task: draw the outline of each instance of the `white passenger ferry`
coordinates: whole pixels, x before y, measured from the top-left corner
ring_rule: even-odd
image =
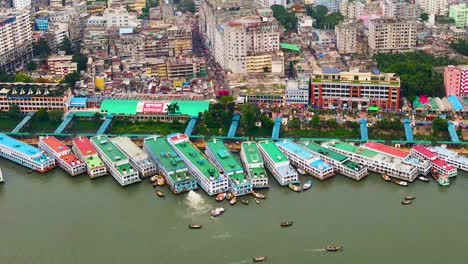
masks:
[[[272,174],[282,187],[291,183],[299,183],[298,174],[296,170],[292,167],[289,160],[280,150],[275,144],[272,140],[267,140],[263,141],[259,141],[258,144],[259,150],[263,158],[266,167]]]
[[[147,153],[146,153],[132,141],[129,137],[120,136],[111,139],[114,144],[127,156],[128,156],[131,164],[134,167],[139,171],[141,177],[154,176],[157,172],[156,164],[150,159]]]
[[[96,150],[92,145],[90,141],[87,137],[80,137],[72,139],[72,149],[75,154],[86,163],[87,171],[90,178],[94,178],[106,175],[107,174],[107,170],[103,162],[99,156]]]
[[[84,162],[76,157],[71,151],[71,149],[69,148],[53,136],[47,136],[43,137],[39,137],[39,141],[38,146],[48,154],[56,159],[57,162],[60,167],[72,176],[75,176],[86,172],[86,166]]]
[[[433,168],[434,168],[438,171],[437,172],[441,174],[446,175],[449,177],[453,177],[457,175],[457,169],[453,166],[449,164],[445,161],[439,158],[436,154],[425,147],[420,145],[416,146],[414,146],[411,150],[411,155],[417,158],[420,158],[429,160],[432,164]]]
[[[281,141],[276,142],[276,144],[282,152],[286,155],[293,165],[307,173],[315,177],[320,180],[324,180],[330,177],[334,176],[334,171],[333,167],[329,164],[320,159],[319,156],[314,154],[301,146],[290,140],[285,139]]]
[[[434,147],[429,147],[428,149],[437,154],[439,158],[445,161],[451,165],[456,167],[461,170],[468,171],[468,157],[459,154],[455,152],[445,148],[438,146]]]
[[[268,182],[268,178],[266,172],[264,168],[264,162],[260,153],[258,149],[257,143],[253,141],[248,141],[241,144],[241,150],[240,154],[241,160],[244,166],[245,170],[251,179],[254,188],[265,188],[269,187]]]

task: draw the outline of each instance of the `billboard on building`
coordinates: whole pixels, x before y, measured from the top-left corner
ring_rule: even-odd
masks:
[[[167,113],[168,105],[167,103],[163,102],[139,102],[138,106],[137,107],[137,112],[145,114],[154,114]]]

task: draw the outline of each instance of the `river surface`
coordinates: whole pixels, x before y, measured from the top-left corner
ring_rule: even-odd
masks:
[[[377,263],[381,264],[410,263],[466,263],[468,256],[468,174],[462,172],[448,188],[439,187],[435,182],[425,183],[419,181],[406,188],[385,182],[374,173],[359,183],[339,175],[324,182],[314,181],[311,189],[302,193],[295,193],[278,185],[274,179],[270,178],[271,188],[264,192],[269,197],[257,206],[251,196],[249,206],[238,203],[232,207],[227,203],[219,204],[201,190],[175,196],[165,186],[166,198],[155,197],[154,190],[147,180],[124,188],[119,186],[111,176],[91,180],[85,175],[71,177],[58,168],[45,174],[27,174],[27,169],[0,158],[0,163],[6,182],[0,189],[0,263],[16,264],[20,263],[49,264],[95,263],[104,264],[136,263],[201,264],[233,264],[250,263],[253,256],[268,256],[268,263],[286,264],[319,263]],[[208,216],[209,210],[218,206],[226,207],[226,213],[215,220]],[[324,252],[323,248],[330,244],[344,245],[344,251],[337,253]],[[417,196],[412,205],[403,207],[400,203],[403,197],[410,194]],[[190,231],[186,226],[192,223],[203,224],[203,229]],[[294,226],[280,229],[280,221],[294,220]]]

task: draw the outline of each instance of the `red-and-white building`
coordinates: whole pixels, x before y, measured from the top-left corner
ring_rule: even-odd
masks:
[[[468,96],[468,65],[452,66],[450,65],[444,68],[444,84],[446,96],[454,95],[460,97]]]
[[[47,60],[47,65],[49,68],[51,74],[55,76],[63,77],[66,75],[77,71],[77,64],[76,62],[72,62],[72,55],[51,55]]]
[[[75,176],[85,172],[86,171],[86,167],[84,162],[76,157],[67,146],[54,137],[50,136],[46,136],[44,137],[40,137],[38,145],[42,150],[54,158],[57,162],[59,166],[70,174],[70,175]]]
[[[431,151],[425,147],[423,146],[417,145],[419,146],[414,146],[411,150],[410,154],[414,157],[420,158],[428,160],[432,163],[433,168],[434,168],[440,173],[449,177],[453,177],[457,175],[457,170],[455,167],[440,159],[437,154]]]
[[[354,109],[365,109],[372,106],[382,109],[399,109],[400,105],[400,79],[392,73],[381,73],[377,71],[371,72],[341,72],[337,69],[331,68],[324,68],[313,72],[311,79],[310,104],[314,107],[329,109],[333,108]]]

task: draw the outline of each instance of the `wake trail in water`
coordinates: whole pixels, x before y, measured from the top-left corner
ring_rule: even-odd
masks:
[[[230,233],[228,232],[218,235],[215,235],[211,237],[214,239],[227,239],[232,237]]]
[[[250,263],[250,261],[248,260],[241,260],[243,261],[239,261],[228,263],[231,264],[239,264],[246,263]]]
[[[326,250],[327,249],[306,249],[303,251],[310,252],[322,252]]]
[[[210,208],[203,197],[199,194],[193,191],[190,191],[186,197],[186,201],[185,202],[188,206],[189,207],[189,211],[187,215],[187,217],[189,217],[206,213]]]

